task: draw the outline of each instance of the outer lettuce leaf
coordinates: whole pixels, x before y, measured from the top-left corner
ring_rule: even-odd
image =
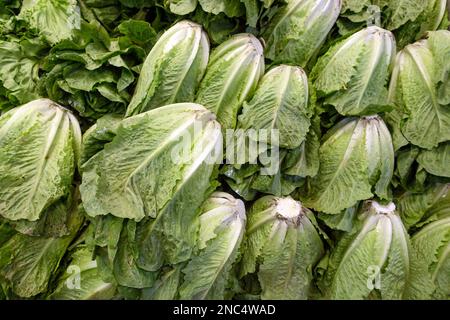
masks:
[[[124,119],[117,130],[116,135],[103,149],[83,165],[83,182],[80,188],[84,205],[88,214],[94,216],[111,214],[117,217],[134,219],[141,222],[137,224],[129,250],[136,250],[135,261],[139,268],[148,271],[158,271],[166,262],[172,264],[186,261],[190,256],[196,240],[198,209],[211,190],[215,188],[216,163],[222,155],[222,138],[219,124],[213,120],[214,116],[201,106],[193,104],[175,104]],[[183,148],[188,151],[187,157],[179,159],[175,158]],[[193,195],[192,190],[197,190]]]
[[[340,12],[341,1],[337,0],[290,0],[276,12],[263,32],[262,35],[266,42],[266,47],[265,56],[275,63],[292,63],[300,66],[305,67],[310,59],[317,53],[335,22]]]
[[[11,220],[25,219],[31,221],[37,221],[46,209],[69,193],[71,186],[76,164],[79,158],[81,142],[81,132],[77,119],[67,110],[52,101],[45,99],[40,99],[16,108],[4,114],[0,119],[0,214],[5,218]]]
[[[185,15],[190,13],[194,11],[197,6],[198,1],[196,0],[168,0],[169,8],[172,13],[179,15]]]
[[[361,1],[345,0],[343,3],[341,16],[337,24],[339,28],[339,32],[344,35],[350,34],[370,24],[375,24],[394,32],[399,47],[402,48],[409,44],[422,38],[427,32],[442,29],[444,30],[448,28],[447,0],[428,0],[424,1],[404,0],[388,0],[378,1],[369,0]]]
[[[123,118],[117,115],[106,115],[98,120],[94,125],[84,132],[82,144],[81,148],[80,165],[81,166],[97,153],[103,149],[105,144],[111,142],[115,136],[118,128],[119,128],[122,119]]]
[[[417,158],[417,162],[428,172],[431,174],[438,176],[450,178],[450,141],[441,143],[438,147],[430,150],[425,150],[421,151]]]
[[[147,57],[142,67],[140,76],[133,96],[127,109],[126,116],[134,115],[159,107],[169,104],[180,102],[192,102],[198,85],[203,76],[208,62],[209,50],[209,45],[207,37],[201,26],[189,21],[181,21],[165,32],[155,45]]]
[[[429,31],[434,31],[440,29],[446,29],[448,26],[448,21],[446,14],[447,8],[446,10],[447,0],[428,0],[418,3],[418,4],[422,10],[418,17],[414,21],[404,24],[396,33],[396,37],[401,48],[412,42],[420,39]],[[445,26],[445,20],[447,19],[447,26]]]
[[[396,104],[399,112],[404,114],[405,119],[400,123],[401,131],[406,139],[413,144],[423,148],[430,149],[445,141],[450,140],[450,111],[449,107],[450,101],[448,91],[444,89],[447,84],[447,79],[450,66],[447,58],[450,54],[450,31],[437,31],[429,33],[428,39],[422,40],[406,47],[398,54],[390,85],[390,100]]]
[[[181,299],[224,299],[232,277],[232,267],[236,262],[238,257],[240,245],[244,235],[246,220],[244,203],[241,200],[235,199],[230,195],[222,192],[216,192],[205,203],[200,218],[200,227],[198,245],[199,250],[198,254],[194,255],[182,272],[184,273],[184,281],[180,288],[179,293]]]
[[[243,245],[240,276],[243,277],[249,274],[257,273],[261,289],[261,299],[307,299],[311,292],[313,284],[312,270],[324,252],[322,241],[314,225],[315,221],[311,212],[299,203],[290,198],[279,198],[271,196],[267,196],[257,200],[253,205],[248,214],[248,224],[245,241]]]
[[[428,187],[424,192],[420,193],[406,192],[397,199],[398,210],[404,224],[407,229],[414,226],[422,224],[425,220],[433,219],[433,220],[446,214],[450,213],[450,184],[437,183],[437,184]]]
[[[19,40],[14,38],[11,38],[6,41],[0,40],[0,110],[9,109],[19,104],[23,104],[41,97],[37,91],[37,84],[39,80],[39,62],[46,50],[46,46],[36,39]]]
[[[388,93],[386,87],[392,65],[394,61],[396,48],[394,36],[388,31],[375,26],[371,26],[360,31],[334,46],[318,61],[313,71],[313,81],[319,97],[323,97],[324,103],[333,105],[340,114],[349,115],[371,114],[386,109]]]
[[[264,71],[264,66],[263,49],[260,41],[250,34],[238,34],[223,43],[212,52],[205,76],[201,82],[197,93],[196,102],[203,105],[211,111],[215,113],[219,122],[224,129],[235,128],[237,121],[237,117],[243,103],[253,92],[256,88],[258,82]]]
[[[0,220],[0,246],[4,244],[3,243],[7,242],[16,232],[9,224],[8,222],[2,220],[1,222]]]
[[[165,270],[155,283],[151,288],[144,289],[141,296],[141,299],[146,300],[174,300],[177,296],[181,280],[181,270],[185,267],[185,263],[184,263],[173,266],[172,268]]]
[[[197,7],[197,10],[194,11],[190,18],[195,22],[201,24],[208,34],[211,43],[215,45],[219,45],[227,40],[232,35],[242,29],[242,22],[237,18],[229,18],[223,13],[216,15],[208,13],[204,11]]]
[[[450,216],[448,215],[440,219],[427,225],[413,236],[411,240],[417,260],[423,261],[426,265],[427,269],[416,277],[419,279],[422,278],[428,279],[432,282],[432,286],[428,284],[425,287],[422,283],[414,282],[410,284],[418,294],[415,298],[424,299],[440,299],[447,300],[450,294],[450,282],[448,276],[450,272]]]
[[[116,289],[116,285],[112,283],[107,283],[102,280],[98,270],[97,263],[93,258],[93,250],[84,245],[77,247],[71,255],[71,262],[62,276],[57,280],[58,284],[56,288],[48,297],[48,299],[57,300],[86,300],[109,299],[114,297]]]
[[[333,229],[348,232],[352,230],[354,222],[359,206],[355,205],[342,211],[340,214],[327,214],[320,212],[318,218],[324,222],[327,226]]]
[[[192,173],[189,169],[199,169],[197,161],[189,166],[185,164],[185,159],[181,159],[174,165],[172,157],[178,150],[173,148],[181,146],[183,134],[189,134],[195,125],[200,125],[202,129],[210,128],[209,134],[215,134],[218,127],[211,114],[200,105],[192,104],[175,104],[147,112],[139,115],[124,119],[121,123],[113,140],[101,151],[82,166],[83,176],[83,182],[80,189],[87,213],[92,216],[112,214],[118,217],[140,220],[147,216],[156,217],[164,206],[170,201],[184,174],[187,179]],[[164,166],[167,179],[148,179],[154,175],[160,175]],[[220,132],[218,136],[214,135],[213,143],[221,142]],[[198,159],[190,158],[193,162]]]
[[[0,265],[2,270],[0,276],[11,288],[15,294],[22,297],[29,298],[44,292],[47,290],[49,280],[56,271],[61,260],[71,240],[71,237],[57,238],[36,238],[20,234],[17,234],[0,248]]]
[[[68,224],[70,234],[66,236],[58,238],[34,237],[17,233],[0,247],[0,282],[2,286],[10,288],[15,295],[25,298],[30,298],[45,293],[49,286],[49,282],[56,273],[61,260],[65,254],[68,247],[75,237],[83,222],[83,216],[77,206],[78,202],[76,199],[73,207],[74,213],[70,215],[71,218]]]
[[[325,297],[331,299],[365,299],[369,298],[394,299],[402,299],[406,293],[406,286],[410,273],[410,252],[409,237],[398,216],[395,212],[395,205],[391,203],[385,207],[373,201],[368,201],[364,206],[360,222],[355,225],[352,231],[340,239],[330,258],[328,269],[321,287],[325,292]]]
[[[40,93],[51,98],[78,111],[83,118],[95,119],[107,114],[123,113],[130,100],[130,89],[136,78],[135,73],[139,71],[137,66],[144,60],[148,50],[154,42],[156,33],[149,23],[142,21],[128,20],[119,25],[118,29],[122,35],[116,38],[111,38],[105,28],[94,17],[90,18],[89,23],[82,21],[81,30],[76,32],[71,40],[65,40],[52,47],[49,55],[43,63],[43,68],[46,72],[39,85]]]
[[[292,149],[299,147],[305,138],[310,126],[310,119],[312,115],[311,105],[308,102],[308,81],[305,73],[301,68],[282,65],[272,69],[263,76],[252,98],[249,102],[244,103],[242,114],[239,118],[238,126],[246,130],[250,129],[257,130],[278,130],[279,134],[279,146],[283,148]],[[272,142],[258,138],[259,142],[271,143]]]
[[[79,197],[78,191],[74,189],[68,196],[63,198],[56,202],[46,209],[43,212],[39,220],[33,221],[29,221],[24,219],[15,221],[10,221],[10,223],[18,232],[32,236],[55,237],[60,237],[68,235],[70,233],[69,224],[72,219],[71,215],[76,214],[72,207],[74,197]]]
[[[293,150],[289,150],[282,164],[282,170],[286,175],[300,177],[313,177],[318,173],[319,165],[320,131],[320,126],[319,119],[317,116],[312,119],[312,125],[305,139],[300,146],[300,147]]]
[[[372,196],[372,186],[377,195],[383,198],[389,198],[389,184],[393,174],[394,164],[394,154],[390,134],[381,118],[376,116],[344,119],[327,133],[320,148],[320,166],[318,174],[312,179],[308,193],[304,198],[305,204],[317,210],[332,214],[336,214],[343,210],[356,204],[357,201],[367,199]]]
[[[137,264],[138,255],[139,255],[138,249],[135,243],[137,234],[136,228],[137,230],[136,222],[132,220],[128,220],[124,224],[117,247],[117,251],[115,254],[112,269],[115,279],[119,285],[139,289],[153,286],[157,277],[157,273],[140,268]]]
[[[80,29],[80,22],[81,20],[80,11],[76,0],[24,0],[18,18],[28,23],[30,27],[37,30],[39,34],[45,38],[50,44],[54,44],[64,39],[72,38],[73,30]]]
[[[244,13],[244,9],[243,5],[240,0],[199,0],[199,3],[204,11],[214,14],[218,14],[222,12],[226,14],[229,17],[233,17],[242,16]]]
[[[403,114],[397,109],[393,109],[393,110],[385,114],[384,114],[383,118],[388,126],[391,133],[393,142],[394,150],[397,151],[403,147],[409,144],[409,142],[404,136],[401,131],[400,126],[402,120]]]

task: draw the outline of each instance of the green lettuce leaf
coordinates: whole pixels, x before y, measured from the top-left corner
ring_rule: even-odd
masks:
[[[324,253],[323,243],[314,225],[315,221],[311,212],[300,203],[290,198],[279,198],[271,196],[265,196],[254,203],[248,214],[248,225],[242,250],[243,254],[240,272],[240,278],[256,272],[261,288],[261,299],[276,299],[290,300],[307,299],[312,290],[313,284],[312,270]]]
[[[205,71],[209,56],[209,44],[206,34],[199,25],[189,21],[181,21],[165,32],[155,45],[147,57],[142,67],[139,79],[133,96],[127,108],[126,116],[135,115],[155,108],[174,103],[181,102],[192,102],[198,85]]]
[[[355,205],[357,201],[371,198],[374,193],[383,198],[389,198],[389,185],[393,174],[394,164],[394,155],[390,133],[381,118],[376,116],[357,118],[347,118],[341,121],[325,135],[320,150],[320,166],[318,174],[312,178],[308,193],[303,200],[306,205],[320,211],[331,214],[336,214],[345,209]]]
[[[79,7],[76,0],[24,0],[18,18],[25,21],[51,44],[54,44],[62,40],[71,38],[74,30],[80,29],[81,16]]]
[[[201,82],[195,101],[204,106],[216,114],[218,120],[224,129],[228,129],[235,128],[237,121],[237,117],[243,103],[254,91],[264,71],[263,49],[259,40],[250,34],[238,34],[225,41],[212,52],[205,76]]]
[[[205,203],[200,216],[200,225],[198,245],[199,251],[196,255],[194,255],[182,272],[184,273],[184,281],[179,290],[180,299],[224,299],[232,277],[233,267],[237,260],[239,253],[239,248],[244,235],[246,220],[244,203],[241,200],[235,199],[230,195],[222,192],[216,192]]]
[[[47,298],[53,300],[87,300],[110,299],[114,297],[116,289],[116,285],[113,283],[107,283],[102,280],[98,270],[97,263],[93,257],[93,250],[86,246],[82,245],[79,246],[72,252],[70,257],[71,261],[70,265],[66,268],[65,273],[57,280],[58,284],[56,288]]]
[[[279,8],[270,20],[268,25],[262,32],[262,36],[266,42],[265,56],[275,63],[290,63],[305,67],[311,58],[316,55],[326,38],[329,32],[336,21],[340,11],[341,1],[337,0],[294,0],[286,2],[287,4]]]
[[[426,149],[430,149],[445,141],[450,140],[450,112],[448,106],[450,102],[449,96],[445,86],[450,68],[450,64],[446,58],[450,53],[450,31],[437,31],[429,33],[428,39],[421,40],[406,47],[398,54],[390,85],[390,99],[397,107],[399,112],[403,114],[405,119],[400,124],[401,131],[405,138],[413,144]]]
[[[390,72],[395,56],[395,40],[393,35],[388,31],[375,26],[371,26],[360,31],[334,46],[320,59],[314,68],[312,74],[313,81],[319,97],[323,97],[324,103],[333,105],[341,115],[359,115],[376,113],[385,110],[388,103],[388,91],[386,87]]]
[[[0,117],[0,215],[9,220],[16,220],[25,219],[31,221],[36,221],[42,216],[44,211],[60,199],[68,195],[71,188],[73,177],[80,153],[81,141],[81,131],[77,120],[68,110],[48,99],[39,99],[11,110]]]
[[[244,103],[242,113],[239,117],[238,127],[247,130],[278,130],[279,137],[277,142],[264,139],[266,137],[258,137],[258,142],[273,143],[277,143],[281,148],[293,149],[299,147],[305,138],[309,130],[312,113],[311,106],[308,101],[308,81],[305,73],[301,68],[282,65],[272,69],[263,76],[251,100]]]

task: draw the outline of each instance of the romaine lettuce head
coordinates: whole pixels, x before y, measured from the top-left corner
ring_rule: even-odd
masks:
[[[450,31],[442,30],[428,33],[428,37],[406,47],[398,53],[392,75],[389,91],[390,101],[396,105],[396,110],[400,115],[401,121],[393,122],[399,126],[402,134],[409,142],[422,148],[429,149],[437,147],[439,143],[450,140],[450,82],[448,78],[450,71]]]
[[[312,289],[313,276],[312,271],[325,251],[312,212],[297,201],[289,197],[283,198],[272,196],[266,196],[257,200],[248,212],[248,222],[245,239],[242,250],[243,257],[241,263],[240,276],[243,277],[249,274],[256,274],[261,288],[260,299],[307,299]]]
[[[200,25],[190,21],[181,21],[176,24],[165,32],[157,42],[147,57],[143,65],[134,94],[127,109],[126,116],[131,116],[159,107],[170,104],[181,102],[193,102],[195,93],[205,71],[208,62],[209,54],[209,44],[207,36]]]
[[[112,214],[117,217],[134,219],[138,222],[145,217],[156,218],[166,205],[175,205],[173,203],[188,184],[195,183],[197,191],[193,197],[202,197],[204,192],[209,188],[211,175],[221,154],[222,138],[220,127],[213,114],[198,104],[180,103],[159,108],[122,120],[112,141],[82,165],[83,181],[80,189],[84,205],[88,215],[93,216]],[[196,202],[191,198],[189,203]]]
[[[238,258],[240,245],[244,235],[246,222],[245,207],[243,202],[224,192],[215,192],[211,196],[204,204],[202,208],[202,212],[199,218],[200,222],[200,227],[197,244],[198,248],[198,253],[194,255],[182,271],[184,275],[184,283],[180,286],[179,294],[181,299],[223,299],[228,297],[227,292],[233,282],[233,268]]]
[[[411,241],[416,259],[423,262],[426,266],[422,273],[417,276],[428,280],[428,285],[423,285],[424,281],[418,282],[412,282],[411,286],[415,287],[418,294],[415,298],[424,299],[439,299],[448,300],[450,296],[450,214],[448,213],[439,219],[430,223],[418,232],[412,236]]]
[[[259,40],[251,34],[237,34],[221,44],[212,52],[205,76],[201,82],[197,93],[196,102],[204,106],[211,111],[215,113],[219,122],[224,129],[235,128],[238,114],[244,101],[252,94],[264,72],[264,65],[263,48]]]
[[[251,100],[244,103],[242,115],[239,118],[238,127],[246,130],[250,129],[259,130],[279,130],[279,138],[277,144],[283,148],[293,149],[299,147],[304,140],[309,130],[310,124],[310,119],[313,113],[309,104],[308,79],[303,69],[293,66],[281,65],[271,69],[265,74],[261,80]],[[260,142],[270,143],[274,144],[274,141],[258,137]]]
[[[359,221],[355,223],[351,232],[347,233],[340,239],[331,253],[327,270],[321,286],[327,299],[399,299],[406,298],[408,294],[407,284],[415,271],[413,263],[410,258],[411,251],[409,237],[400,218],[396,212],[394,202],[384,205],[372,200],[364,203],[363,208],[359,215]]]
[[[320,164],[318,174],[311,179],[308,194],[304,197],[304,201],[307,206],[326,213],[335,214],[354,205],[359,201],[371,198],[374,193],[384,199],[390,198],[389,185],[393,174],[394,164],[394,153],[390,134],[381,117],[376,115],[357,118],[345,118],[328,131],[324,137],[320,149]]]
[[[323,98],[323,103],[333,105],[341,115],[360,115],[376,113],[384,110],[388,102],[388,95],[387,84],[395,57],[396,47],[394,37],[391,32],[375,26],[371,26],[362,30],[333,46],[318,62],[314,68],[312,76],[317,96]]]
[[[0,215],[4,218],[15,221],[20,220],[37,221],[42,215],[45,210],[70,193],[72,188],[73,177],[80,152],[81,140],[81,131],[77,120],[70,111],[48,99],[38,99],[4,113],[0,118]]]
[[[341,0],[288,0],[285,5],[280,8],[271,19],[262,34],[266,44],[265,56],[275,63],[292,63],[300,66],[305,67],[309,61],[319,50],[337,19],[341,8]]]
[[[82,183],[80,189],[84,206],[88,215],[92,217],[105,215],[132,219],[140,223],[127,222],[127,228],[120,235],[125,244],[119,247],[117,255],[131,258],[123,259],[123,264],[118,263],[125,271],[127,259],[136,259],[137,266],[145,271],[158,271],[166,262],[172,264],[187,261],[195,245],[198,228],[197,218],[200,206],[216,186],[217,163],[222,159],[222,137],[220,125],[214,120],[214,114],[197,104],[181,103],[159,108],[125,119],[116,127],[114,136],[110,142],[105,144],[104,148],[82,165]],[[141,287],[140,281],[132,287]]]

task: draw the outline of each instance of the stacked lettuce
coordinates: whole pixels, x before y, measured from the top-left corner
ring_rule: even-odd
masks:
[[[342,299],[450,299],[450,36],[445,1],[235,0],[102,1],[44,0],[26,1],[0,0],[0,299],[246,299],[267,300]]]

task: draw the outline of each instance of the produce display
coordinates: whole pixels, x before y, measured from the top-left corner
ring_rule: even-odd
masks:
[[[30,299],[69,300],[101,299],[106,300],[360,300],[450,300],[450,3],[446,0],[363,0],[0,0],[0,300]]]

